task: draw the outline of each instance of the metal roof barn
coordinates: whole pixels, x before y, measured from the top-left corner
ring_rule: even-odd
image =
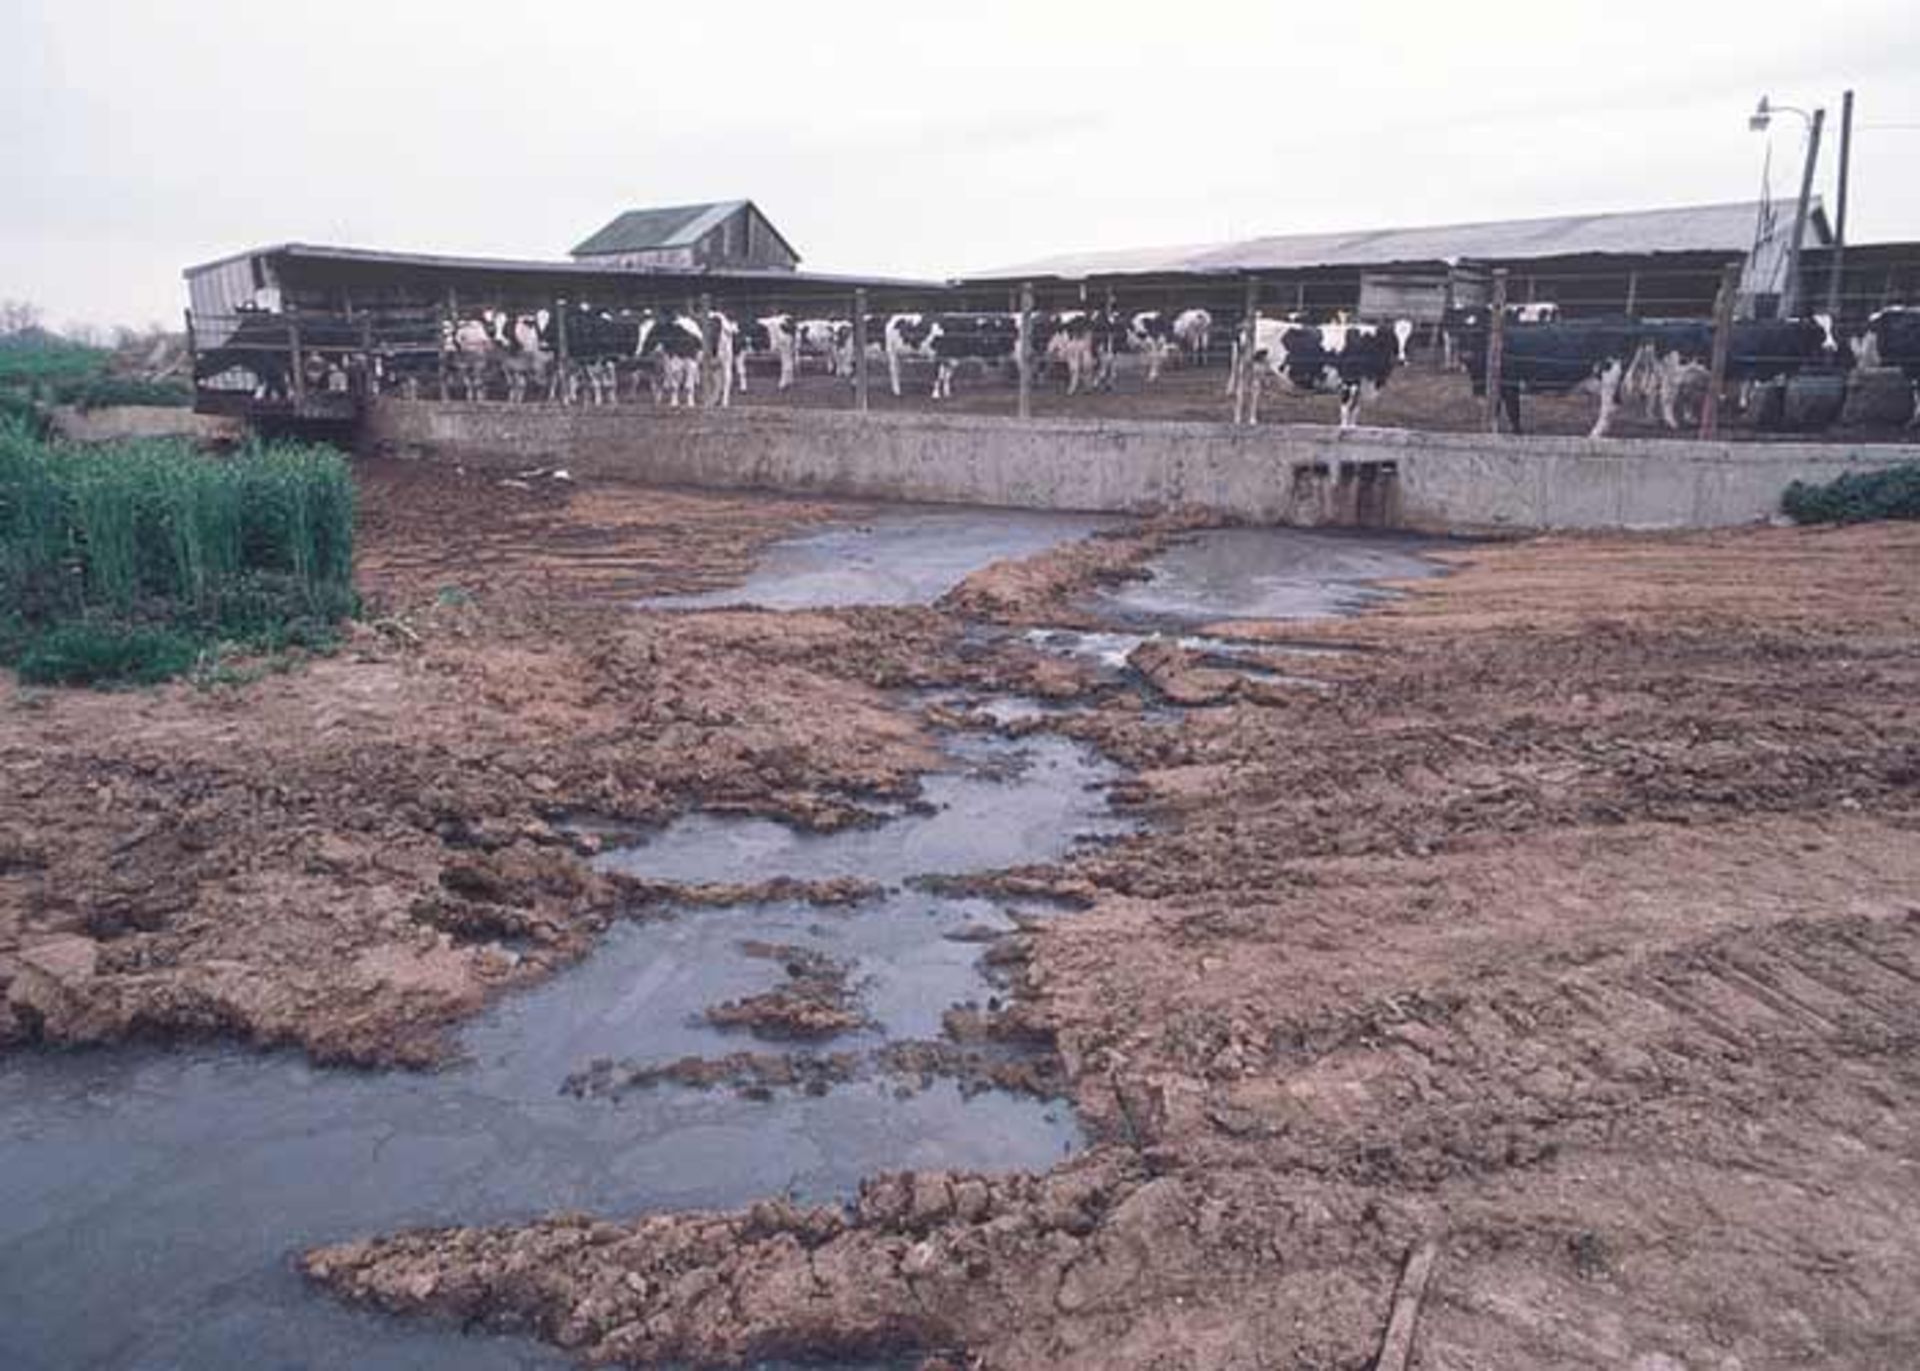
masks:
[[[751,200],[738,200],[624,211],[572,250],[570,256],[625,267],[708,268],[767,268],[790,271],[796,269],[801,256]]]

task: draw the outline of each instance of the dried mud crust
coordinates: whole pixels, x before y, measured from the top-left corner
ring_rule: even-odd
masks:
[[[597,876],[581,856],[595,840],[568,827],[575,815],[654,825],[694,807],[766,815],[819,830],[872,821],[873,802],[910,800],[939,754],[922,722],[895,697],[901,687],[957,684],[1068,695],[1085,688],[1080,673],[1015,646],[966,643],[957,617],[926,609],[658,614],[625,607],[632,595],[701,588],[739,576],[768,539],[849,510],[816,503],[459,475],[438,466],[384,461],[361,463],[361,579],[370,610],[339,653],[236,690],[187,685],[118,694],[8,690],[0,718],[0,1045],[214,1037],[303,1048],[321,1061],[426,1064],[445,1054],[444,1029],[497,995],[583,955],[609,919],[671,898],[719,903],[773,890],[749,870],[728,888],[672,892]],[[869,893],[855,882],[786,891],[832,903]]]
[[[1127,795],[1154,827],[1053,868],[985,879],[1082,906],[1027,931],[1020,1011],[1055,1044],[1094,1149],[1042,1177],[876,1177],[849,1214],[766,1203],[739,1212],[416,1232],[311,1253],[308,1273],[352,1301],[535,1332],[593,1361],[716,1363],[779,1353],[840,1356],[909,1351],[990,1367],[1365,1367],[1375,1354],[1403,1257],[1423,1238],[1439,1243],[1413,1364],[1424,1367],[1886,1368],[1920,1360],[1920,859],[1920,528],[1885,527],[1535,542],[1462,552],[1458,571],[1358,620],[1273,632],[1355,651],[1299,667],[1339,688],[1259,701],[1231,692],[1167,725],[1105,696],[1056,721],[1137,769]]]

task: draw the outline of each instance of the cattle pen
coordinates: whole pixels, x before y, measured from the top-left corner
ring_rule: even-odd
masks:
[[[1822,306],[1779,321],[1785,256],[1743,236],[1751,206],[1696,211],[1379,234],[1258,240],[1226,255],[1054,259],[959,279],[903,279],[722,266],[698,269],[411,254],[285,243],[188,269],[198,408],[374,444],[457,455],[515,432],[525,452],[566,460],[570,440],[643,476],[687,427],[654,421],[663,408],[741,409],[782,423],[707,424],[700,448],[729,485],[743,482],[725,442],[770,454],[755,470],[860,495],[939,490],[932,498],[1057,502],[1067,497],[1127,509],[1194,496],[1192,454],[1252,428],[1282,491],[1255,496],[1200,482],[1223,511],[1266,519],[1478,528],[1724,522],[1763,514],[1785,482],[1854,461],[1878,465],[1909,455],[1920,377],[1906,302],[1920,297],[1920,243],[1829,247],[1819,210],[1793,295]],[[1509,475],[1485,508],[1459,506],[1460,480],[1440,506],[1422,499],[1406,463],[1492,471],[1502,453],[1534,456],[1536,475],[1571,460],[1583,436],[1611,488],[1644,447],[1734,497],[1693,492],[1656,507],[1616,494],[1514,499]],[[1021,450],[1090,453],[1088,470],[1111,470],[1106,453],[1168,452],[1152,474],[1096,493],[1085,482],[953,481],[846,477],[778,454],[860,443],[903,461],[981,471],[980,440]],[[1765,445],[1754,492],[1728,473],[1728,454]],[[698,482],[700,473],[669,457],[675,480]],[[1038,448],[1000,421],[1034,426]]]

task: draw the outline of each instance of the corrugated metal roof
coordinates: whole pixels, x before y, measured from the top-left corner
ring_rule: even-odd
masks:
[[[571,250],[575,257],[629,251],[689,246],[725,218],[748,204],[745,199],[678,206],[634,209],[623,213]]]
[[[967,279],[982,280],[1169,272],[1222,272],[1488,260],[1496,261],[1587,254],[1637,255],[1676,252],[1746,252],[1754,246],[1760,203],[1748,201],[1701,206],[1369,231],[1276,235],[1216,244],[1059,255],[973,274]],[[1811,203],[1809,242],[1822,245],[1831,239],[1818,196]],[[1789,232],[1797,201],[1789,200],[1774,204],[1775,223]]]
[[[256,258],[284,257],[289,259],[369,264],[438,271],[497,272],[586,277],[678,278],[724,280],[763,280],[773,283],[861,285],[920,290],[944,289],[949,283],[937,280],[794,271],[777,268],[714,268],[620,267],[603,262],[497,258],[402,252],[290,242],[259,247],[183,268],[183,276],[190,279],[231,263]]]

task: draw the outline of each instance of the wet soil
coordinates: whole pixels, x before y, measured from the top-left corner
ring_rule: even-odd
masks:
[[[362,465],[362,580],[372,611],[339,654],[237,689],[190,686],[126,694],[13,690],[0,717],[0,757],[11,791],[0,821],[0,1042],[93,1043],[122,1039],[229,1039],[302,1047],[322,1061],[424,1064],[445,1053],[445,1026],[581,955],[631,897],[576,859],[600,840],[569,825],[578,813],[629,824],[660,823],[690,809],[764,815],[819,831],[873,822],[875,805],[910,801],[936,754],[924,725],[888,692],[935,681],[1072,691],[1072,674],[1036,650],[975,644],[961,655],[957,620],[920,610],[852,609],[805,613],[634,614],[624,603],[642,594],[740,579],[755,551],[781,535],[864,511],[827,505],[456,476],[391,461]]]
[[[376,624],[345,653],[233,693],[15,694],[0,721],[0,759],[22,798],[0,818],[0,968],[15,1046],[146,1036],[295,1044],[322,1061],[443,1061],[451,1025],[498,1001],[464,1039],[479,1077],[339,1074],[269,1057],[186,1053],[0,1059],[8,1287],[27,1294],[0,1343],[19,1364],[139,1364],[139,1331],[96,1317],[83,1356],[46,1357],[88,1269],[169,1272],[119,1283],[160,1362],[298,1353],[180,1282],[210,1271],[299,1331],[398,1365],[427,1329],[509,1330],[594,1361],[716,1364],[782,1355],[1003,1367],[1368,1366],[1410,1249],[1438,1250],[1418,1327],[1417,1366],[1896,1367],[1920,1361],[1920,1068],[1920,529],[1892,527],[1534,541],[1440,552],[1453,574],[1404,583],[1356,617],[1299,619],[1250,599],[1166,633],[1101,601],[1148,555],[1219,549],[1162,536],[1094,540],[976,576],[929,608],[637,612],[626,601],[737,582],[768,541],[839,513],[827,506],[473,479],[429,487],[415,467],[369,467],[366,565]],[[942,765],[936,722],[1033,743],[1037,760],[1089,745],[1133,774],[1103,793],[1141,824],[1076,847],[1002,839],[936,881],[874,835],[911,832]],[[738,952],[742,938],[835,952],[824,919],[903,938],[855,955],[892,976],[851,988],[869,1026],[807,1048],[815,1067],[699,1022],[697,1009],[762,993],[786,968]],[[1001,1060],[1046,1064],[1091,1144],[1068,1155],[1002,1090],[964,1101],[961,1085]],[[315,1242],[303,1270],[348,1307],[442,1318],[424,1326],[347,1313],[259,1269],[264,1255]],[[1001,980],[968,1008],[914,986],[985,954]],[[755,892],[770,902],[688,909],[678,885]],[[623,874],[602,850],[639,834],[663,864]],[[323,1156],[386,1168],[366,1187],[321,1183]],[[667,861],[697,826],[727,824],[699,841],[727,870]],[[477,1365],[526,1345],[453,1339]],[[580,1014],[552,1044],[524,1016]],[[263,1233],[261,1206],[295,1217]]]
[[[1118,794],[1149,822],[1142,832],[966,889],[1055,894],[1083,907],[1025,933],[1019,1022],[1052,1038],[1094,1148],[1040,1176],[907,1173],[870,1179],[851,1211],[767,1203],[742,1210],[417,1232],[315,1251],[308,1272],[354,1302],[530,1331],[589,1358],[635,1362],[913,1351],[959,1364],[1018,1367],[1365,1367],[1375,1354],[1407,1253],[1430,1241],[1438,1252],[1418,1326],[1417,1366],[1892,1367],[1920,1356],[1911,1290],[1920,1278],[1920,1069],[1920,529],[1881,527],[1533,542],[1444,553],[1455,574],[1412,583],[1356,619],[1211,623],[1195,631],[1296,649],[1288,668],[1329,688],[1224,697],[1173,710],[1113,691],[1026,720],[1095,743],[1137,773]]]

